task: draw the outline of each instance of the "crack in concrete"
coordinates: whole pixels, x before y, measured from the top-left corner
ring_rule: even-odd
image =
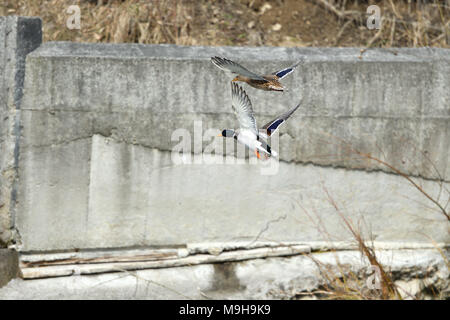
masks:
[[[278,217],[278,218],[271,220],[267,221],[267,222],[264,228],[260,230],[260,231],[257,235],[247,246],[249,246],[256,242],[261,236],[261,235],[269,229],[270,224],[276,223],[286,219],[287,218],[287,214],[285,214],[283,215]]]
[[[117,143],[124,143],[124,144],[142,147],[147,149],[156,150],[162,152],[172,152],[172,150],[168,148],[162,148],[157,146],[140,143],[141,142],[130,141],[124,138],[119,138],[111,132],[108,136],[103,133],[97,132],[86,136],[84,136],[69,140],[55,142],[55,143],[39,145],[30,144],[22,147],[23,149],[34,148],[47,148],[69,144],[81,140],[92,139],[93,135],[98,135],[104,138],[110,139]],[[399,177],[401,176],[393,172],[385,170],[381,168],[367,168],[349,167],[342,164],[323,164],[315,162],[312,160],[305,161],[297,160],[287,160],[278,158],[279,161],[288,164],[298,164],[306,166],[310,165],[322,168],[331,169],[340,169],[350,171],[355,171],[369,173],[382,173]],[[450,183],[450,180],[428,177],[418,174],[408,174],[409,177],[421,179],[425,181],[440,183]],[[193,155],[210,154],[208,153],[196,153],[192,151],[188,154]],[[291,134],[285,133],[282,134],[292,138]]]
[[[329,165],[316,163],[311,160],[309,161],[289,160],[291,161],[279,159],[281,162],[288,163],[298,164],[307,166],[308,165],[329,169],[341,169],[349,171],[353,171],[369,173],[381,173],[398,177],[402,177],[394,172],[387,171],[380,168],[360,168],[354,167],[350,168],[345,166],[346,165],[338,164]],[[407,174],[409,177],[421,179],[425,181],[440,183],[450,183],[450,180],[434,178],[425,177],[421,175],[413,174]]]
[[[450,116],[443,115],[435,116],[426,116],[422,115],[416,116],[392,115],[393,116],[373,115],[334,115],[330,116],[321,114],[319,115],[311,115],[298,113],[301,118],[308,118],[315,119],[319,118],[332,119],[369,119],[392,120],[398,120],[398,119],[411,121],[412,120],[422,121],[425,120],[450,121]],[[21,110],[37,112],[51,113],[62,113],[66,112],[104,114],[104,113],[111,114],[136,114],[135,110],[124,109],[119,111],[117,110],[110,110],[109,106],[100,107],[99,110],[92,110],[90,105],[83,109],[76,109],[72,108],[64,109],[55,109],[57,108],[48,109],[22,108]],[[176,115],[215,115],[219,116],[224,115],[233,115],[233,112],[216,112],[218,111],[210,112],[205,111],[191,112],[160,112],[156,109],[152,109],[150,113],[161,115],[165,114]],[[256,117],[263,117],[272,118],[277,116],[273,114],[261,113],[255,112]],[[139,112],[148,112],[148,109],[143,109]]]

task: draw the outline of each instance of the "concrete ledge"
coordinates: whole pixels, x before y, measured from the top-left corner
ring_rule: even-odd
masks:
[[[152,249],[148,248],[134,249],[96,250],[70,252],[36,253],[21,253],[20,258],[20,268],[23,279],[32,279],[78,275],[84,275],[123,271],[130,271],[188,266],[216,263],[227,263],[265,258],[293,256],[321,252],[334,251],[357,250],[359,246],[353,242],[326,242],[314,242],[294,243],[260,242],[246,242],[190,244],[182,248],[170,248]],[[375,250],[407,250],[414,249],[418,250],[429,249],[444,252],[450,246],[443,243],[429,244],[423,243],[368,242],[367,245]]]
[[[356,274],[359,279],[357,290],[368,291],[367,283],[368,277],[374,273],[359,251],[344,251],[317,253],[287,257],[275,257],[235,262],[219,263],[135,271],[129,271],[85,276],[78,274],[67,277],[27,280],[16,279],[0,290],[0,299],[297,299],[310,295],[317,291],[323,291],[323,285],[327,281],[323,274],[325,269],[328,277],[336,276],[341,277],[345,275],[349,280]],[[449,272],[442,254],[435,249],[423,250],[389,250],[376,252],[379,261],[390,273],[404,299],[421,298],[445,299],[448,295]]]
[[[0,287],[5,285],[12,279],[18,277],[19,273],[19,259],[17,251],[6,249],[0,249]]]

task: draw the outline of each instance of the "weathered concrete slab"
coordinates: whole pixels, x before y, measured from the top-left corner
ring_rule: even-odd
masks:
[[[21,241],[26,244],[25,247],[40,249],[48,249],[75,248],[80,245],[79,241],[86,235],[87,224],[86,215],[88,208],[89,186],[90,171],[89,162],[91,151],[91,139],[83,139],[65,144],[35,149],[21,149],[21,184],[25,187],[19,189],[19,195],[18,214],[16,222],[21,234]]]
[[[5,249],[0,249],[0,288],[7,284],[11,279],[16,278],[19,274],[19,257],[17,252],[13,250]]]
[[[214,242],[196,243],[171,248],[153,249],[149,248],[129,249],[116,249],[78,250],[62,252],[28,253],[21,253],[20,259],[21,277],[25,279],[33,279],[77,275],[89,275],[102,273],[178,267],[217,263],[229,263],[264,258],[293,256],[318,252],[350,250],[357,250],[359,246],[355,240],[342,242],[332,241],[282,242],[254,241],[249,243],[248,241],[221,243]],[[368,241],[367,245],[376,250],[416,250],[431,249],[443,252],[449,246],[445,243],[403,242],[390,242]]]
[[[329,272],[328,276],[353,273],[360,276],[361,291],[367,290],[367,279],[373,272],[358,251],[340,251],[297,256],[261,259],[221,264],[209,264],[172,268],[168,268],[84,276],[77,276],[32,280],[16,279],[0,290],[0,299],[211,299],[297,299],[317,290],[323,291],[325,280],[321,273],[325,267]],[[377,251],[378,260],[391,272],[400,292],[405,299],[418,298],[445,298],[445,292],[449,282],[449,272],[442,255],[435,250],[388,250],[386,251]],[[436,292],[430,295],[430,287]],[[440,297],[438,291],[444,295]]]
[[[347,241],[351,236],[344,226],[341,218],[328,199],[327,192],[336,200],[343,213],[379,241],[429,241],[429,236],[436,241],[446,242],[450,240],[446,221],[440,213],[433,210],[427,199],[415,190],[401,177],[380,172],[353,171],[281,162],[276,175],[263,175],[261,170],[267,170],[270,163],[223,164],[195,164],[203,155],[196,155],[192,164],[173,164],[170,153],[94,135],[92,139],[88,138],[62,144],[24,148],[21,155],[21,182],[24,189],[20,189],[17,225],[22,235],[22,250],[60,250],[64,249],[178,245],[196,242],[222,242],[263,240],[280,241],[305,241],[330,239]],[[421,185],[431,194],[437,196],[440,188],[437,182],[420,180]],[[214,160],[223,160],[222,156],[215,156]]]
[[[39,46],[42,41],[41,22],[40,18],[30,18],[11,16],[7,17],[0,17],[0,135],[0,247],[12,242],[14,237],[14,208],[16,199],[15,184],[17,173],[19,146],[17,142],[20,135],[20,106],[23,93],[23,85],[25,70],[25,58],[27,54]]]

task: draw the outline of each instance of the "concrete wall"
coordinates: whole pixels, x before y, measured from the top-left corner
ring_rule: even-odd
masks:
[[[370,153],[417,177],[417,181],[433,196],[438,197],[441,185],[427,178],[436,178],[435,167],[446,181],[450,181],[450,109],[449,98],[450,50],[428,49],[368,50],[360,60],[360,49],[184,47],[168,45],[112,45],[64,43],[47,43],[27,56],[26,72],[21,122],[23,127],[20,145],[17,221],[22,251],[181,245],[198,242],[269,241],[302,241],[321,240],[326,236],[318,225],[322,223],[331,239],[342,240],[350,238],[328,198],[326,190],[353,221],[360,222],[379,241],[430,241],[427,237],[446,242],[449,238],[447,220],[432,208],[432,204],[401,177],[391,174],[375,162],[353,156],[340,141],[344,140],[362,151]],[[255,71],[274,71],[305,57],[306,63],[283,81],[290,90],[284,93],[263,92],[246,87],[260,124],[302,100],[304,104],[280,132],[280,161],[277,175],[261,175],[261,169],[268,164],[197,164],[175,165],[171,160],[171,150],[178,141],[171,141],[173,130],[185,127],[194,138],[194,121],[202,121],[202,129],[235,127],[236,123],[231,109],[229,78],[208,61],[212,55],[221,55],[238,61]]]
[[[35,82],[28,87],[29,97],[36,98],[33,106],[35,110],[72,111],[88,111],[92,113],[120,113],[121,117],[140,116],[147,120],[134,124],[132,130],[126,125],[99,122],[96,128],[107,134],[114,128],[127,141],[135,138],[136,143],[162,150],[171,150],[170,136],[174,128],[186,127],[191,129],[193,120],[204,120],[203,128],[234,125],[230,103],[229,79],[209,62],[210,55],[223,55],[239,61],[253,70],[270,72],[306,57],[307,63],[283,81],[291,90],[285,94],[263,92],[248,88],[259,122],[263,123],[274,115],[294,105],[303,97],[304,106],[298,113],[295,121],[290,121],[284,132],[296,141],[291,145],[282,144],[281,160],[366,169],[378,168],[377,164],[358,159],[350,159],[345,150],[332,136],[344,139],[363,151],[368,152],[404,169],[407,173],[428,177],[436,177],[430,164],[416,149],[425,151],[446,179],[450,180],[449,165],[449,81],[449,50],[423,49],[401,49],[396,56],[389,51],[379,50],[368,51],[361,60],[358,49],[214,48],[198,47],[120,45],[94,45],[67,43],[48,43],[29,57],[30,69],[29,82]],[[58,143],[67,137],[55,134],[45,141]],[[75,137],[91,133],[79,125],[79,131],[74,133]]]
[[[20,107],[23,90],[23,85],[25,70],[25,58],[27,54],[39,46],[42,41],[41,22],[39,18],[12,17],[0,17],[0,247],[5,246],[14,242],[14,212],[15,212],[17,172],[19,149],[18,139],[20,135]]]
[[[181,47],[169,45],[113,45],[62,43],[47,43],[34,50],[41,42],[40,19],[0,18],[1,54],[1,156],[0,241],[2,245],[14,243],[22,252],[56,250],[156,246],[182,246],[192,243],[252,243],[256,241],[286,241],[345,240],[351,239],[327,194],[334,198],[345,214],[372,234],[377,241],[416,242],[434,240],[444,242],[449,240],[447,222],[428,200],[400,176],[390,173],[389,169],[350,152],[346,143],[361,151],[382,159],[409,174],[431,195],[445,205],[447,199],[441,185],[433,179],[450,180],[450,76],[450,51],[445,49],[423,49],[369,50],[361,58],[359,49],[196,47]],[[211,158],[214,163],[205,164],[201,151],[211,144],[211,138],[201,139],[208,129],[232,128],[237,125],[231,109],[229,78],[208,61],[214,54],[237,60],[254,71],[271,72],[305,58],[305,63],[282,82],[290,89],[284,93],[258,91],[245,85],[260,124],[302,101],[303,105],[281,130],[278,142],[281,161],[258,162],[253,158],[242,164],[221,163],[224,143],[227,156],[232,155],[233,141],[214,140],[212,145],[221,149]],[[203,147],[194,149],[193,165],[173,163],[171,149],[180,141],[171,139],[174,131],[184,127]],[[275,176],[261,174],[271,166],[277,169]]]

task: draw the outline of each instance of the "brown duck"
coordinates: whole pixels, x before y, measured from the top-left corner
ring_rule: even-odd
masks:
[[[211,58],[212,63],[221,69],[227,72],[230,72],[237,75],[232,81],[240,81],[248,83],[252,87],[268,91],[284,91],[285,89],[279,81],[280,80],[292,72],[302,61],[297,62],[296,64],[290,67],[280,70],[268,75],[259,75],[250,71],[244,67],[230,60],[216,56]]]

